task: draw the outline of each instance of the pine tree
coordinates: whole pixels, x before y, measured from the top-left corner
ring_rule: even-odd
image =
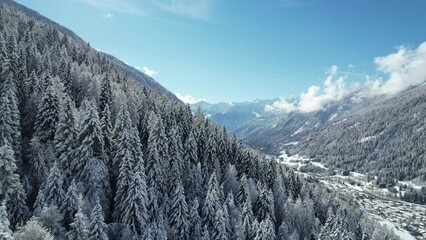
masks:
[[[178,239],[188,239],[189,235],[188,234],[189,230],[188,211],[188,207],[185,199],[185,195],[182,184],[180,180],[178,174],[176,177],[176,183],[172,183],[170,208],[169,213],[169,226],[171,230],[170,234],[171,238]],[[173,167],[177,169],[177,166]],[[178,172],[177,170],[173,172]]]
[[[173,177],[179,177],[181,180],[181,176],[183,169],[183,163],[181,149],[179,137],[177,131],[176,127],[172,127],[169,134],[168,138],[169,142],[169,154],[170,162],[174,164],[175,164],[176,169],[177,168],[175,173],[170,173]],[[174,176],[172,175],[175,174],[179,174],[178,176]]]
[[[197,198],[195,198],[192,203],[189,215],[190,224],[189,237],[189,238],[193,240],[197,239],[200,239],[202,234],[202,224],[201,219],[199,215],[199,203]]]
[[[106,230],[107,226],[104,221],[103,211],[98,199],[97,198],[96,204],[92,211],[91,216],[91,220],[89,228],[89,240],[108,240],[107,233],[106,235]]]
[[[204,189],[202,172],[200,163],[199,163],[195,165],[192,165],[190,169],[188,170],[189,172],[187,178],[185,187],[185,191],[187,194],[187,199],[193,199],[204,194],[205,190]]]
[[[216,211],[214,223],[212,231],[212,235],[211,239],[216,240],[224,240],[228,239],[226,226],[226,222],[228,221],[225,217],[225,215],[222,209],[220,208]]]
[[[2,204],[0,206],[0,239],[5,240],[12,240],[14,239],[12,236],[12,232],[9,227],[9,221],[8,219],[6,207]]]
[[[100,120],[102,133],[103,135],[105,154],[106,152],[107,162],[110,169],[112,166],[112,138],[112,134],[113,128],[112,130],[111,115],[109,105],[106,105],[102,111],[100,113],[101,118]]]
[[[189,165],[195,165],[198,163],[197,150],[197,144],[195,138],[195,134],[192,130],[186,140],[184,147],[184,151],[183,158],[184,162],[188,164]]]
[[[17,164],[20,165],[21,159],[21,138],[20,113],[18,105],[18,100],[16,86],[12,79],[12,77],[9,73],[5,82],[1,88],[3,94],[0,98],[0,112],[2,113],[0,116],[0,146],[5,145],[7,141],[13,149],[15,157],[17,160]]]
[[[326,222],[322,228],[318,236],[318,239],[321,240],[329,240],[331,235],[332,230],[335,224],[335,216],[331,208],[328,210],[327,217],[328,215]]]
[[[207,226],[204,226],[201,238],[199,239],[202,240],[211,240],[209,232]]]
[[[76,154],[72,162],[72,172],[75,174],[77,183],[78,182],[84,183],[86,187],[85,192],[86,198],[94,200],[97,195],[102,199],[106,199],[110,191],[108,169],[105,155],[103,139],[100,124],[97,110],[93,103],[89,103],[88,110],[83,119],[82,127],[78,135],[76,142],[77,146],[75,152]]]
[[[204,205],[203,214],[203,219],[204,223],[209,229],[213,229],[215,223],[216,215],[216,211],[221,207],[219,188],[216,176],[217,175],[213,172],[209,180],[207,193]]]
[[[40,216],[41,213],[43,209],[47,204],[45,200],[45,196],[46,197],[44,193],[43,188],[40,188],[37,195],[36,200],[33,206],[34,210],[33,212],[33,216],[37,216],[36,217]]]
[[[7,206],[8,214],[10,222],[11,229],[13,230],[20,226],[30,217],[30,213],[26,204],[26,199],[27,197],[22,185],[19,181],[16,186],[8,197],[6,205]]]
[[[100,99],[99,108],[101,113],[104,113],[105,108],[106,108],[110,109],[112,105],[112,95],[111,82],[111,78],[107,72],[106,74],[102,81],[101,86],[100,96],[99,101]],[[101,115],[101,118],[105,116]]]
[[[243,227],[244,239],[248,240],[254,238],[256,233],[253,228],[254,224],[253,224],[256,220],[253,215],[253,214],[250,202],[248,200],[244,202],[242,208],[242,215]]]
[[[213,136],[210,136],[208,137],[205,151],[204,156],[203,162],[201,163],[205,164],[204,169],[209,172],[214,171],[216,171],[216,173],[220,179],[221,174],[220,176],[217,171],[219,169],[215,169],[216,165],[218,161],[217,156],[217,150],[216,148],[217,144],[214,137],[212,133],[209,134]]]
[[[69,185],[68,179],[71,179],[71,166],[74,150],[73,152],[74,142],[77,134],[75,129],[76,125],[76,121],[74,115],[74,106],[72,101],[67,94],[65,98],[61,104],[61,109],[59,113],[59,119],[55,133],[54,139],[55,151],[57,157],[60,164],[61,169],[64,175],[65,186]]]
[[[256,215],[259,221],[263,221],[262,220],[267,218],[268,216],[273,222],[274,218],[274,201],[272,192],[264,187],[261,187],[259,196],[254,206]]]
[[[142,234],[142,229],[146,226],[148,217],[146,208],[147,196],[146,188],[145,177],[142,160],[136,165],[138,165],[135,169],[134,173],[131,174],[130,184],[127,191],[125,193],[125,198],[123,203],[123,207],[124,211],[122,216],[119,220],[119,222],[129,225],[133,233],[138,234]]]
[[[245,202],[249,202],[251,204],[250,194],[248,184],[247,178],[245,174],[244,173],[241,177],[239,190],[237,196],[236,200],[240,207],[242,207]]]
[[[55,237],[60,238],[64,237],[66,234],[65,228],[62,225],[63,220],[63,216],[60,212],[57,206],[53,204],[43,207],[43,208],[41,212],[37,218],[38,221],[52,233]]]
[[[59,120],[60,104],[58,95],[57,91],[54,86],[51,82],[51,80],[47,80],[50,82],[50,86],[48,87],[46,92],[38,106],[36,119],[35,126],[35,135],[43,144],[54,139],[55,132],[56,130],[56,126]]]
[[[63,200],[65,196],[65,193],[63,189],[63,178],[61,173],[57,165],[56,161],[50,171],[50,173],[42,190],[45,197],[45,202],[48,204],[53,204],[59,206],[61,205]]]
[[[61,205],[60,206],[60,210],[61,212],[64,216],[64,222],[66,226],[70,224],[73,220],[74,217],[78,210],[78,203],[79,199],[77,187],[75,183],[75,182],[74,178],[71,182],[70,186],[69,186],[64,199]]]
[[[53,235],[43,226],[37,220],[33,219],[31,219],[14,234],[15,239],[24,240],[53,240],[55,239]]]
[[[132,126],[131,120],[128,111],[123,108],[120,112],[117,119],[114,131],[114,146],[115,151],[114,164],[115,168],[118,169],[117,176],[116,192],[114,200],[114,218],[119,222],[124,223],[127,221],[131,221],[133,225],[132,230],[139,232],[140,230],[140,223],[145,224],[147,220],[146,211],[146,203],[148,199],[147,194],[146,178],[140,141],[136,133],[137,130]],[[126,219],[125,215],[127,210],[129,215],[136,214],[136,216],[132,216],[132,219]],[[129,192],[136,192],[133,197]],[[139,189],[130,189],[135,186]]]
[[[159,120],[155,113],[151,112],[149,116],[148,123],[148,127],[149,131],[147,151],[146,160],[146,168],[147,184],[150,189],[150,202],[149,206],[150,210],[150,214],[154,214],[158,209],[159,205],[163,203],[159,202],[164,198],[164,194],[163,190],[166,186],[165,181],[165,174],[164,169],[159,151],[158,141],[160,137]],[[155,198],[156,203],[153,202]]]
[[[283,221],[278,230],[277,240],[278,239],[280,240],[287,239],[289,238],[289,230],[287,224],[284,222]]]
[[[5,141],[9,144],[13,142],[13,136],[14,134],[12,124],[13,126],[13,121],[11,117],[10,101],[6,94],[2,94],[0,100],[0,112],[3,114],[0,114],[0,143],[2,146],[5,145]]]
[[[255,240],[275,240],[276,236],[275,235],[275,228],[273,223],[270,219],[268,215],[260,224],[258,230],[256,234]]]
[[[19,175],[16,174],[17,169],[16,162],[12,148],[11,148],[6,141],[6,144],[0,147],[0,201],[2,202],[7,198],[9,194],[11,194],[16,187],[19,182]]]
[[[70,230],[67,234],[68,240],[88,240],[89,232],[87,224],[88,224],[88,220],[84,213],[83,213],[81,205],[82,197],[80,196],[79,200],[79,204],[77,213],[76,213],[73,221],[70,225]]]
[[[113,169],[120,170],[120,165],[123,157],[127,154],[131,157],[130,161],[130,165],[134,166],[138,160],[138,159],[142,157],[141,146],[139,137],[138,137],[136,128],[133,126],[132,121],[126,107],[122,107],[117,117],[116,123],[114,128],[113,135],[114,154],[113,161]],[[116,171],[114,175],[117,177],[120,173]]]
[[[278,169],[277,172],[273,186],[274,203],[275,211],[275,215],[276,223],[280,225],[284,218],[285,208],[285,204],[287,197],[285,186],[283,182],[283,179],[280,171]]]

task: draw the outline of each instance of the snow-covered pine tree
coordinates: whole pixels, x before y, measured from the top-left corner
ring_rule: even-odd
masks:
[[[43,226],[37,220],[33,219],[31,219],[14,234],[14,238],[16,239],[23,240],[53,240],[55,239],[53,235]]]
[[[147,221],[148,219],[146,205],[147,199],[146,182],[143,164],[143,159],[140,159],[137,164],[133,172],[130,177],[130,182],[126,192],[124,196],[123,207],[124,211],[120,220],[120,222],[125,224],[129,226],[133,233],[138,235],[142,234],[142,230],[147,226]]]
[[[170,162],[171,164],[175,164],[175,166],[171,166],[172,168],[176,168],[175,173],[171,173],[168,178],[169,179],[179,177],[180,179],[182,178],[183,164],[182,154],[181,150],[182,148],[180,145],[180,138],[177,132],[177,131],[176,127],[172,127],[169,132],[168,140],[169,140],[168,144],[169,148],[169,154]],[[177,176],[173,176],[173,174],[180,174]]]
[[[206,197],[204,204],[203,213],[203,219],[204,225],[206,225],[211,231],[214,227],[216,217],[216,213],[221,207],[220,191],[217,180],[216,174],[214,171],[211,175],[208,185],[208,187]]]
[[[9,143],[13,150],[17,163],[17,165],[21,165],[21,138],[20,113],[18,105],[18,99],[17,94],[16,83],[12,79],[10,72],[6,77],[5,81],[1,87],[1,92],[3,93],[0,98],[0,112],[2,112],[0,119],[0,146],[4,145],[6,141]]]
[[[3,114],[0,114],[0,143],[2,146],[5,145],[5,141],[9,144],[13,142],[13,134],[14,136],[13,130],[13,126],[12,128],[13,123],[10,112],[11,112],[10,105],[10,101],[5,91],[5,94],[2,94],[0,98],[0,112]]]
[[[34,126],[35,130],[34,136],[38,138],[40,142],[45,143],[54,139],[55,132],[56,130],[56,126],[59,120],[60,104],[59,96],[58,95],[57,90],[53,84],[52,85],[52,81],[49,77],[47,80],[49,84],[46,92],[43,97],[38,106],[37,113],[36,121]]]
[[[192,202],[189,215],[190,224],[189,233],[189,239],[193,240],[200,239],[202,234],[202,223],[201,218],[199,214],[199,203],[197,198],[195,198]]]
[[[247,177],[244,173],[241,177],[240,181],[240,185],[236,200],[239,206],[242,207],[245,202],[249,202],[251,204],[250,194]]]
[[[102,80],[100,92],[99,103],[99,109],[102,114],[104,111],[107,106],[111,111],[112,103],[112,95],[111,82],[111,78],[108,72],[107,72]],[[101,119],[103,116],[101,113]]]
[[[208,230],[207,226],[204,226],[202,234],[200,240],[211,240],[209,231]]]
[[[65,196],[65,192],[63,188],[63,179],[62,174],[59,169],[58,166],[57,162],[55,161],[51,169],[48,177],[43,185],[43,189],[40,189],[40,191],[43,191],[44,199],[46,204],[53,204],[57,206],[60,206]]]
[[[189,171],[186,178],[185,191],[187,194],[187,199],[191,200],[192,199],[202,196],[205,191],[204,188],[206,187],[203,183],[203,177],[201,167],[201,163],[197,163],[197,164],[190,166],[192,167],[187,170]]]
[[[114,176],[116,178],[119,174],[118,170],[120,169],[121,160],[125,155],[128,150],[131,157],[130,165],[134,166],[138,160],[137,158],[141,158],[142,156],[140,140],[137,134],[137,130],[133,125],[128,111],[124,105],[118,114],[112,136],[114,153],[113,160],[113,169],[116,169]]]
[[[178,173],[179,173],[177,164],[177,160],[172,163],[172,175],[175,179],[170,184],[171,186],[170,191],[171,197],[170,195],[169,212],[168,210],[169,215],[168,220],[169,224],[170,232],[169,236],[174,239],[182,239],[180,240],[188,239],[189,235],[189,231],[188,208],[187,203],[185,199],[185,195],[183,187]],[[173,174],[176,173],[176,175]]]
[[[70,230],[67,234],[67,236],[68,240],[88,240],[89,233],[88,226],[88,220],[82,209],[82,196],[80,196],[79,199],[78,209],[77,213],[76,213],[73,221],[70,225]]]
[[[8,219],[6,207],[5,208],[4,204],[0,204],[0,239],[5,240],[11,240],[15,239],[12,236],[12,232],[9,227],[9,221]]]
[[[64,185],[67,186],[69,185],[68,179],[69,181],[71,178],[71,165],[73,157],[74,151],[74,142],[76,138],[76,121],[74,115],[74,104],[67,94],[61,103],[61,108],[59,114],[59,119],[55,133],[54,139],[55,151],[59,164],[64,176]]]
[[[107,159],[108,167],[112,169],[112,143],[112,131],[113,131],[111,119],[111,114],[109,105],[106,105],[102,111],[100,112],[101,120],[100,118],[101,127],[104,143],[104,147]]]
[[[262,220],[259,226],[258,230],[256,234],[255,240],[275,240],[276,238],[275,232],[275,228],[273,223],[270,219],[268,215],[266,218]]]
[[[187,138],[186,139],[184,146],[183,159],[186,164],[190,165],[194,165],[198,163],[199,161],[197,154],[197,143],[195,139],[195,129],[193,129],[189,134]]]
[[[150,213],[158,212],[158,208],[164,201],[164,190],[166,186],[165,181],[165,175],[163,162],[159,153],[159,149],[158,142],[161,136],[159,125],[159,120],[156,114],[152,110],[149,115],[148,124],[149,133],[148,140],[147,152],[146,157],[146,169],[147,183],[150,193],[150,200],[149,209]],[[155,204],[158,207],[154,207]]]
[[[275,219],[277,224],[280,226],[284,218],[285,210],[285,204],[287,197],[286,188],[285,190],[285,185],[283,182],[283,178],[281,173],[281,169],[279,166],[276,171],[276,175],[273,186],[273,192],[275,212]]]
[[[331,240],[331,234],[333,230],[333,228],[335,224],[335,216],[331,208],[329,208],[327,215],[327,219],[325,224],[322,227],[320,232],[318,236],[318,240]]]
[[[265,187],[266,186],[261,186],[259,196],[257,200],[254,205],[255,213],[255,214],[260,222],[261,221],[267,217],[268,217],[274,221],[274,201],[272,192]]]
[[[253,227],[256,220],[253,214],[252,209],[250,202],[251,201],[245,200],[242,206],[242,213],[243,231],[244,239],[249,240],[249,239],[253,239],[255,236],[256,231],[255,230]]]
[[[105,155],[103,138],[99,118],[97,109],[93,102],[88,103],[88,109],[83,118],[82,127],[78,135],[76,142],[75,156],[72,162],[72,171],[75,175],[76,181],[82,183],[85,187],[85,197],[94,201],[97,195],[101,200],[106,200],[110,190],[108,169]],[[106,201],[102,202],[108,205]]]
[[[137,130],[133,126],[128,111],[124,108],[122,108],[118,115],[113,135],[115,154],[113,164],[118,171],[116,171],[116,191],[114,201],[114,211],[113,215],[115,220],[122,223],[127,221],[124,216],[125,213],[125,209],[129,208],[130,206],[128,201],[138,201],[139,198],[145,201],[142,203],[133,203],[137,205],[143,204],[143,206],[133,206],[133,211],[138,212],[143,211],[144,216],[143,221],[147,221],[146,210],[147,192],[145,170],[143,164],[143,153],[142,155],[140,140],[137,134]],[[132,184],[140,184],[138,191],[138,196],[130,196],[128,195],[130,191],[135,191],[135,189],[130,189]],[[140,226],[136,226],[135,229],[140,230]],[[139,175],[139,179],[136,178],[135,173]]]
[[[228,222],[222,208],[220,208],[216,211],[214,223],[212,230],[211,239],[216,240],[225,240],[229,239],[228,236],[226,227],[226,223]]]
[[[30,213],[26,203],[27,196],[22,185],[19,181],[16,186],[9,195],[6,203],[11,229],[13,230],[20,226],[30,217]]]
[[[4,201],[13,191],[16,187],[19,182],[19,176],[20,175],[16,174],[17,168],[14,153],[12,149],[6,141],[5,145],[0,146],[0,203]]]
[[[78,205],[79,197],[77,187],[74,179],[73,179],[70,184],[67,191],[64,199],[61,205],[60,206],[60,210],[61,212],[64,216],[64,220],[65,226],[67,226],[73,221],[74,217],[78,210]]]
[[[108,240],[108,237],[106,233],[107,227],[107,226],[104,221],[104,219],[102,207],[99,202],[99,199],[97,199],[96,204],[91,213],[89,231],[89,240]]]
[[[204,157],[202,163],[204,164],[202,169],[206,172],[216,171],[217,178],[221,179],[221,174],[220,169],[216,169],[216,168],[218,161],[217,154],[217,150],[216,148],[217,144],[214,137],[213,132],[210,130],[209,136],[208,136],[206,144],[206,148],[204,153]]]
[[[65,236],[66,234],[65,228],[62,226],[63,220],[63,216],[60,212],[57,206],[53,204],[52,204],[45,206],[42,210],[40,214],[36,219],[45,227],[57,238],[61,238]]]

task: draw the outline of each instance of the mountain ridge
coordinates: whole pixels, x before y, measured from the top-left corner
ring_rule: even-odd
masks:
[[[180,101],[174,94],[165,88],[151,77],[131,66],[125,63],[119,59],[112,55],[104,52],[99,52],[103,55],[108,59],[113,62],[121,69],[126,72],[129,76],[135,79],[135,80],[148,87],[154,89],[160,93],[165,94],[171,99],[176,101]],[[12,0],[0,0],[0,2],[8,5],[18,10],[39,21],[49,25],[53,25],[61,31],[71,37],[78,42],[88,44],[85,40],[80,37],[74,32],[68,28],[42,15],[36,11],[29,8],[23,5]]]

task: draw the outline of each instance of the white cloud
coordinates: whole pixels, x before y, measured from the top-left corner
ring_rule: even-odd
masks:
[[[370,88],[371,92],[377,94],[395,94],[409,87],[426,81],[426,41],[425,43],[420,44],[417,49],[412,49],[403,46],[398,48],[397,52],[381,57],[377,57],[374,62],[377,66],[377,70],[385,74],[388,78],[384,80],[380,78],[368,81],[366,86]]]
[[[348,64],[348,68],[352,69],[355,68],[355,65],[351,64]]]
[[[317,111],[325,107],[329,103],[343,99],[346,95],[347,91],[345,88],[345,77],[341,76],[338,76],[338,68],[336,65],[332,65],[326,73],[327,77],[322,86],[312,86],[305,92],[300,95],[298,102],[290,103],[285,98],[281,98],[277,101],[270,105],[265,105],[265,111],[291,112],[292,111],[308,112]]]
[[[142,67],[143,74],[144,73],[149,76],[152,77],[158,74],[158,72],[148,68],[148,67],[144,66],[145,67]]]
[[[102,15],[105,19],[106,18],[110,19],[114,17],[114,14],[110,13],[107,13]]]
[[[420,84],[426,81],[426,41],[414,49],[402,46],[398,48],[397,52],[381,57],[375,58],[374,62],[377,66],[377,72],[382,77],[374,77],[357,73],[340,71],[336,65],[331,66],[329,70],[326,72],[327,76],[322,86],[312,86],[305,92],[301,94],[297,102],[293,103],[288,103],[284,97],[277,101],[270,105],[265,105],[265,111],[279,111],[288,112],[293,111],[308,112],[317,111],[323,108],[328,104],[332,102],[338,101],[353,93],[351,99],[360,99],[360,97],[370,97],[379,94],[394,94],[404,90],[411,86]],[[363,85],[356,82],[352,83],[349,88],[345,88],[345,78],[350,75],[355,76],[365,80]],[[354,68],[354,65],[349,64],[347,68]]]
[[[165,11],[178,15],[197,19],[205,21],[209,21],[211,17],[211,12],[214,6],[215,0],[163,0],[159,1],[153,1],[158,7]]]
[[[298,105],[298,110],[302,112],[307,112],[316,111],[322,109],[326,104],[343,99],[346,94],[344,78],[343,76],[336,77],[337,72],[338,70],[337,66],[333,65],[328,72],[328,76],[323,84],[322,88],[317,86],[311,86],[306,93],[302,93]]]
[[[182,102],[192,104],[202,101],[206,101],[206,99],[202,98],[198,99],[190,95],[183,95],[179,93],[175,93],[176,97],[182,101]]]
[[[265,106],[265,111],[268,112],[272,112],[276,111],[281,112],[291,112],[296,110],[297,108],[297,106],[293,103],[288,102],[285,98],[280,98],[280,99],[276,101],[270,105],[269,104]]]

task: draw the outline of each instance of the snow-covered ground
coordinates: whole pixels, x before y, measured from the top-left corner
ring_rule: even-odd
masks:
[[[373,219],[382,224],[385,224],[393,228],[394,232],[404,240],[426,239],[426,206],[406,202],[391,198],[391,193],[385,189],[379,189],[372,182],[367,182],[367,178],[364,174],[352,172],[348,176],[336,175],[328,176],[325,174],[312,174],[304,172],[303,175],[305,176],[309,175],[317,179],[327,187],[336,192],[347,196],[351,196],[354,201]],[[297,171],[303,166],[310,164],[321,168],[328,169],[319,162],[314,162],[306,157],[298,155],[288,156],[284,150],[278,158],[279,162],[293,168]],[[423,187],[407,181],[399,183],[419,189]]]

